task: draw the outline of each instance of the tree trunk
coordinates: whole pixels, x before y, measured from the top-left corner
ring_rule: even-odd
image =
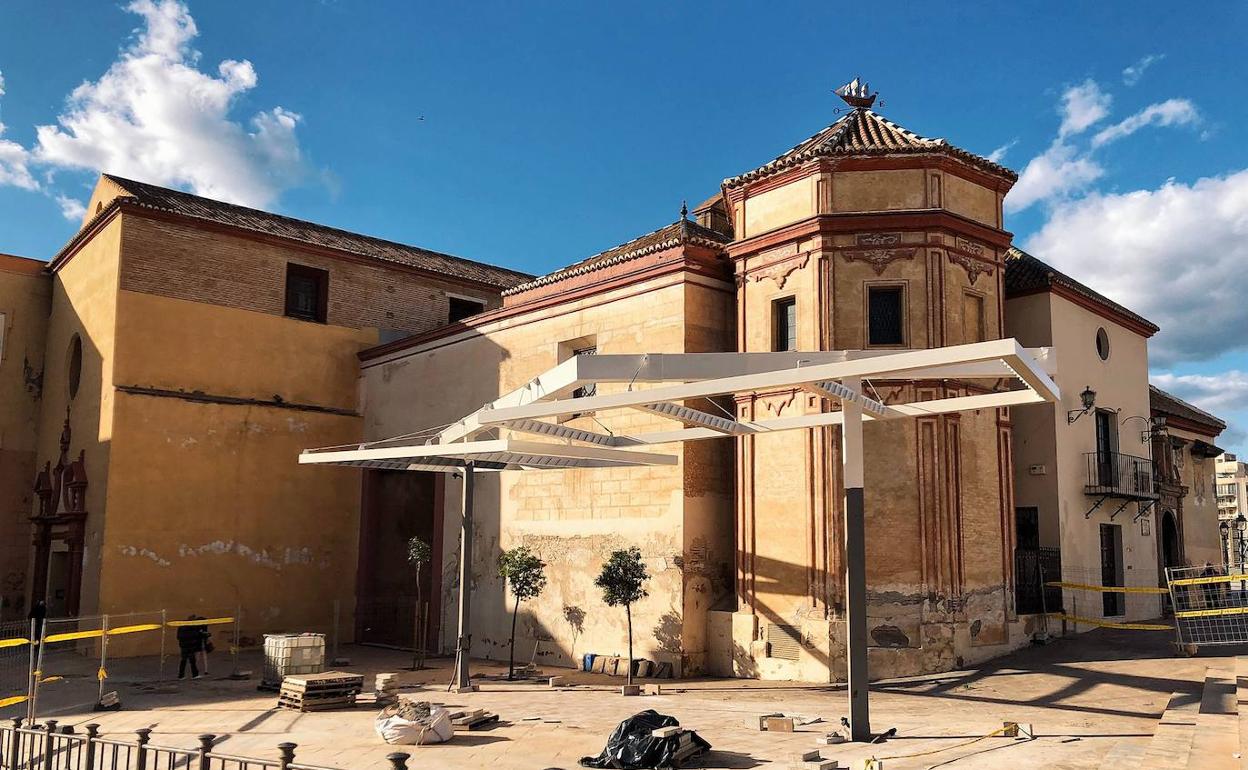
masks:
[[[422,647],[421,632],[421,616],[422,594],[420,580],[421,565],[418,564],[416,571],[416,600],[414,610],[413,633],[413,663],[412,667],[413,671],[419,670],[422,664],[420,653]]]
[[[520,600],[518,595],[515,600],[511,625],[511,631],[509,649],[509,667],[508,680],[514,679],[514,649],[516,621],[518,613],[518,608]]]
[[[633,633],[631,617],[631,604],[626,604],[626,612],[628,631],[628,663],[626,684],[633,685]]]

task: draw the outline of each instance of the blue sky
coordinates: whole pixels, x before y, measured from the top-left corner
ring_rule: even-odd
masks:
[[[1020,245],[1163,325],[1152,350],[1156,381],[1231,420],[1226,444],[1243,448],[1248,419],[1248,304],[1240,300],[1248,258],[1248,110],[1242,42],[1248,30],[1248,5],[1228,2],[1183,8],[1170,3],[892,5],[804,3],[516,3],[174,2],[64,3],[5,0],[0,18],[0,252],[47,258],[74,232],[71,216],[87,195],[97,170],[111,170],[333,225],[541,273],[674,221],[683,197],[695,203],[714,193],[723,178],[753,168],[836,119],[833,88],[859,74],[881,92],[882,114],[921,134],[941,137],[1021,171],[1006,223]]]

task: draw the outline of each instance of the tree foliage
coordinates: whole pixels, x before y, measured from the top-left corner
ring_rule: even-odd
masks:
[[[613,551],[609,558],[603,565],[600,575],[595,579],[595,583],[603,592],[603,601],[610,606],[630,605],[649,595],[643,586],[649,578],[639,547],[634,546],[624,550]]]
[[[418,537],[414,536],[408,540],[407,547],[407,559],[408,563],[414,566],[420,566],[429,563],[432,557],[432,550],[429,544],[428,544]]]
[[[547,564],[525,546],[517,546],[502,553],[499,558],[498,573],[508,584],[513,595],[519,600],[529,600],[539,596],[547,583],[547,579],[544,569]]]

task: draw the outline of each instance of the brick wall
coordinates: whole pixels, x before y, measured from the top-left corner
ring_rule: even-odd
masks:
[[[313,253],[294,244],[283,246],[188,223],[123,214],[123,258],[120,289],[279,315],[284,314],[286,264],[291,262],[329,271],[328,324],[356,328],[371,328],[417,333],[447,324],[448,317],[448,293],[484,301],[488,309],[499,306],[499,292],[426,277],[382,263],[368,264]]]

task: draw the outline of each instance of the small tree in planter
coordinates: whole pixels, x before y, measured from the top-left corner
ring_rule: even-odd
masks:
[[[432,551],[431,546],[418,537],[414,536],[408,540],[407,562],[414,567],[415,575],[416,601],[414,611],[413,642],[413,670],[420,670],[423,666],[425,642],[423,638],[422,607],[423,601],[421,583],[421,574],[425,565],[430,563],[432,558]]]
[[[499,558],[498,575],[506,581],[515,599],[511,625],[508,680],[514,679],[514,651],[516,624],[520,602],[535,598],[540,595],[546,584],[545,563],[525,546],[517,546],[502,553]]]
[[[649,578],[640,550],[635,546],[625,550],[615,550],[603,565],[600,575],[596,578],[595,583],[603,592],[603,599],[608,606],[625,606],[628,630],[628,658],[627,683],[631,685],[633,680],[633,634],[631,616],[631,605],[648,595],[643,585]]]

